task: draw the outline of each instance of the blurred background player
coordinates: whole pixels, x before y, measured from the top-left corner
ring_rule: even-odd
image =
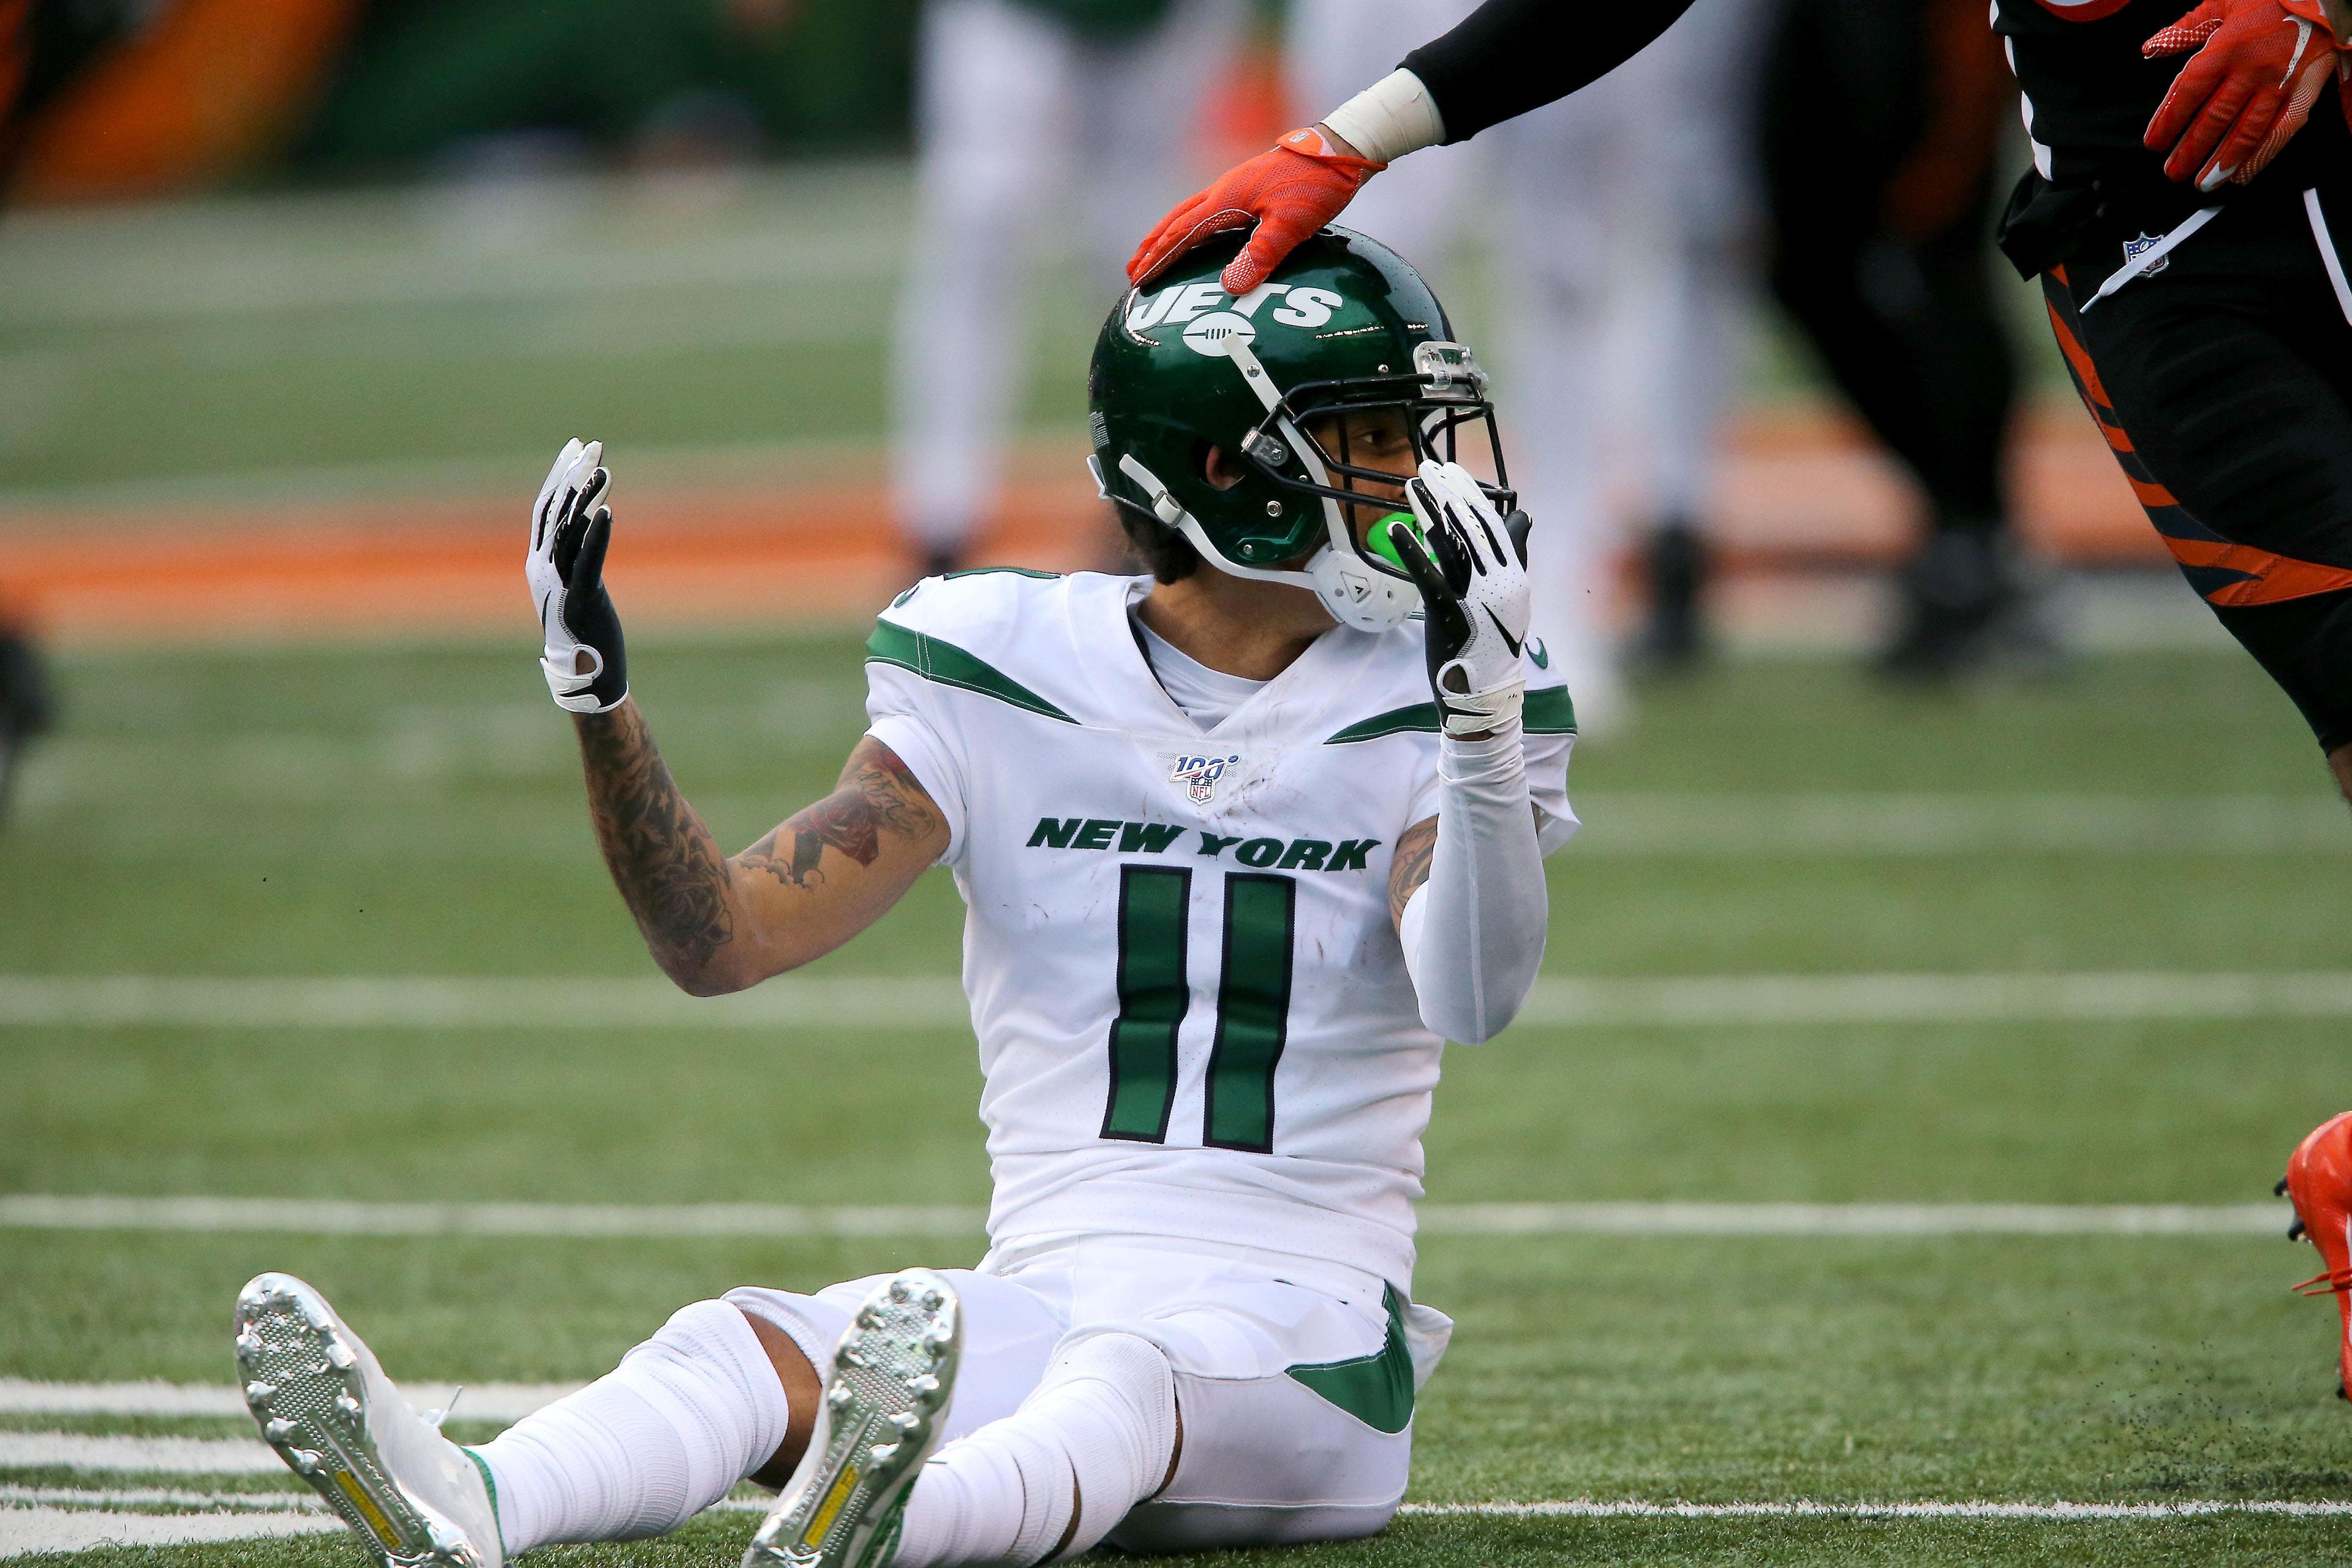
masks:
[[[1035,268],[1070,204],[1080,209],[1081,255],[1108,288],[1133,237],[1184,184],[1184,152],[1207,95],[1232,58],[1244,20],[1241,0],[931,0],[922,16],[917,58],[918,219],[899,321],[895,369],[895,505],[910,546],[929,575],[961,565],[973,535],[992,511],[1025,384],[1024,306]]]
[[[2001,652],[2050,651],[2032,616],[2012,533],[2005,476],[2015,375],[2012,353],[1992,290],[1989,247],[2001,122],[2010,110],[2010,81],[1979,0],[1775,0],[1779,13],[1766,53],[1760,136],[1771,230],[1770,284],[1853,406],[1914,478],[1927,500],[1927,534],[1900,575],[1901,618],[1881,660],[1889,672],[1928,677],[1958,673]],[[1835,157],[1838,176],[1823,178],[1823,158]]]
[[[1498,128],[1476,146],[1447,145],[1398,165],[1349,205],[1346,223],[1446,268],[1447,241],[1477,216],[1499,241],[1492,332],[1518,407],[1512,479],[1542,530],[1535,555],[1538,626],[1576,694],[1584,733],[1606,732],[1626,704],[1612,634],[1613,566],[1620,542],[1609,480],[1623,483],[1647,552],[1654,613],[1641,651],[1658,664],[1683,664],[1699,651],[1696,601],[1698,543],[1724,404],[1732,391],[1754,213],[1748,57],[1768,0],[1700,0],[1654,44],[1578,93]],[[1474,8],[1473,0],[1296,0],[1287,43],[1290,99],[1306,110],[1338,102],[1419,42],[1460,23]]]

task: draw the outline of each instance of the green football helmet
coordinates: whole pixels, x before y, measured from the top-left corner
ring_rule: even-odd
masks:
[[[1453,335],[1443,308],[1418,273],[1391,248],[1361,234],[1331,226],[1299,245],[1269,279],[1240,300],[1225,295],[1217,279],[1245,236],[1223,236],[1189,253],[1149,290],[1129,289],[1099,332],[1089,372],[1091,468],[1104,497],[1182,534],[1211,565],[1237,575],[1308,586],[1341,624],[1373,632],[1401,625],[1420,604],[1419,591],[1384,541],[1360,545],[1342,504],[1369,504],[1347,481],[1394,487],[1395,475],[1349,461],[1345,418],[1335,422],[1337,452],[1307,431],[1318,416],[1354,411],[1402,410],[1419,460],[1458,461],[1461,434],[1481,426],[1497,479],[1483,488],[1503,513],[1515,510],[1483,371]],[[1244,477],[1226,489],[1210,483],[1204,466],[1210,447],[1237,459]]]

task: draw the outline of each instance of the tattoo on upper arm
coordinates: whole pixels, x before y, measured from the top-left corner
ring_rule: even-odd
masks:
[[[1429,879],[1437,836],[1437,819],[1432,817],[1415,825],[1402,834],[1393,854],[1389,882],[1389,901],[1392,922],[1400,922],[1411,897]]]
[[[614,713],[583,718],[578,726],[593,826],[612,874],[657,962],[672,974],[695,973],[733,936],[733,921],[728,897],[728,872],[713,838],[680,792],[635,709],[625,708]]]
[[[861,866],[871,866],[880,855],[882,834],[919,841],[938,832],[942,825],[936,808],[907,766],[887,745],[868,735],[855,749],[834,793],[788,819],[736,858],[739,868],[765,873],[790,886],[807,889],[823,883],[822,855],[829,846]]]

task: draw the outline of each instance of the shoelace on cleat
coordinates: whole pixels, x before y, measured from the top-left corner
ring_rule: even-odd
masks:
[[[2352,1265],[2343,1268],[2326,1270],[2296,1285],[2294,1289],[2303,1296],[2314,1296],[2352,1292]]]
[[[446,1406],[436,1409],[429,1409],[420,1413],[420,1418],[429,1426],[439,1432],[453,1414],[467,1385],[459,1384],[454,1390]]]

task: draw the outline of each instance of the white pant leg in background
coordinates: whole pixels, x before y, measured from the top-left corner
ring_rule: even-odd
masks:
[[[1286,83],[1296,121],[1308,125],[1396,68],[1406,52],[1449,30],[1474,8],[1478,0],[1293,0],[1286,34]],[[1488,170],[1483,142],[1423,149],[1398,161],[1365,184],[1337,222],[1383,241],[1423,272],[1444,300],[1450,277],[1460,272],[1458,224],[1474,221],[1489,198]]]
[[[1183,194],[1184,157],[1202,98],[1233,47],[1240,16],[1236,0],[1179,0],[1158,26],[1130,41],[1095,43],[1013,0],[931,0],[923,17],[917,60],[918,205],[913,254],[899,308],[894,364],[895,508],[912,545],[922,553],[959,552],[994,505],[1028,377],[1025,326],[1031,281],[1040,257],[1082,249],[1097,256],[1106,315],[1120,285],[1117,268],[1158,216]],[[1089,226],[1086,246],[1068,245],[1060,232],[1076,222]],[[1082,211],[1064,199],[1081,178]]]
[[[1605,437],[1626,427],[1625,389],[1609,384],[1607,347],[1612,313],[1622,308],[1633,186],[1641,175],[1629,163],[1624,129],[1629,112],[1655,110],[1639,100],[1639,57],[1598,84],[1494,130],[1498,165],[1499,263],[1496,270],[1499,417],[1512,479],[1536,526],[1528,546],[1535,630],[1564,672],[1584,735],[1604,734],[1623,719],[1628,700],[1615,653],[1614,563],[1621,538],[1608,499]]]
[[[1130,41],[1090,44],[1083,47],[1076,129],[1087,153],[1073,173],[1085,187],[1077,193],[1087,205],[1085,256],[1100,287],[1101,315],[1106,316],[1126,286],[1123,268],[1137,246],[1166,212],[1208,175],[1189,156],[1209,95],[1237,50],[1246,17],[1243,0],[1180,0],[1158,26]],[[1068,374],[1082,376],[1084,367],[1071,366]]]
[[[1636,504],[1650,521],[1705,522],[1719,450],[1723,418],[1737,396],[1754,311],[1761,202],[1754,121],[1764,26],[1773,0],[1696,0],[1692,8],[1651,47],[1650,85],[1678,111],[1652,117],[1636,126],[1637,157],[1655,176],[1643,187],[1654,196],[1649,216],[1656,262],[1633,306],[1649,363],[1634,368],[1643,386],[1643,442],[1633,459]]]

